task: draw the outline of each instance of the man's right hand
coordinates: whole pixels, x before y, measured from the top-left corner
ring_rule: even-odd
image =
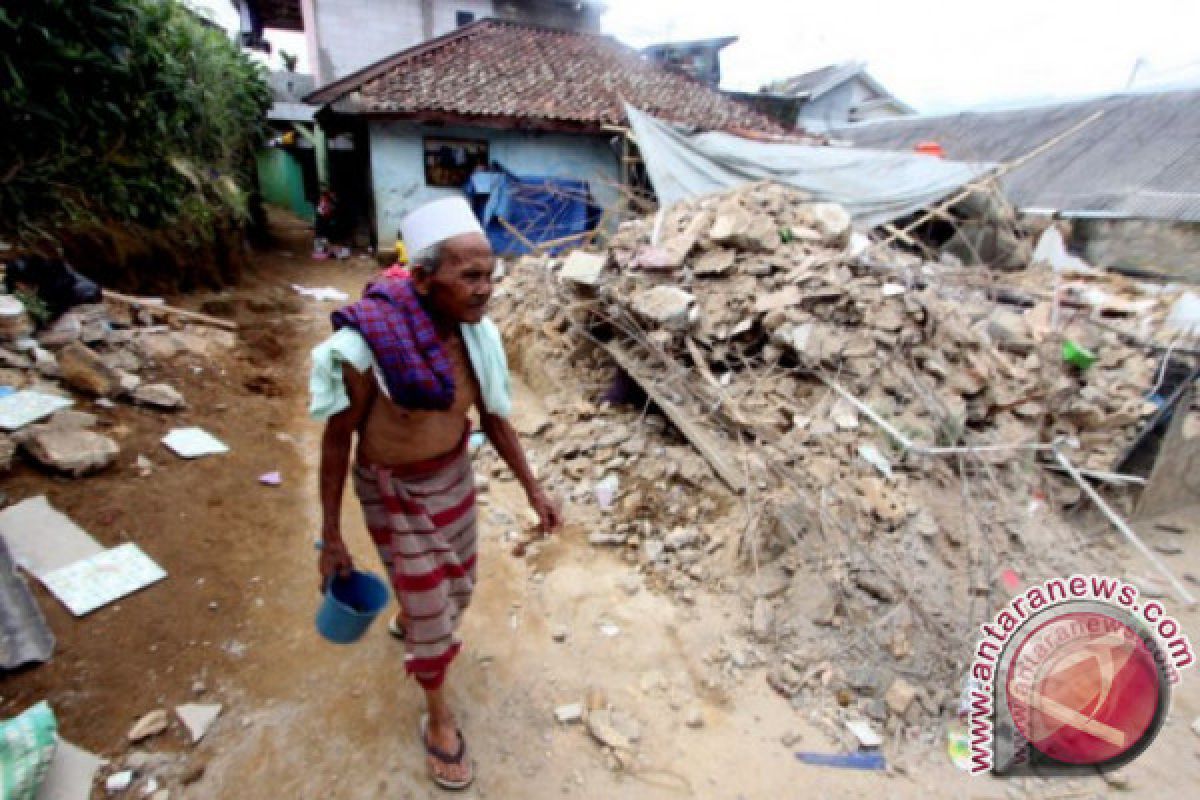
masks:
[[[321,578],[320,589],[324,591],[329,581],[335,577],[347,577],[353,569],[353,561],[343,541],[339,538],[335,539],[323,538],[321,542],[321,548],[319,552],[318,567]]]

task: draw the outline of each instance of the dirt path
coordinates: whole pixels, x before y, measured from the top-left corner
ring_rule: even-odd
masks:
[[[421,693],[403,677],[400,647],[378,623],[362,643],[349,647],[330,646],[316,635],[311,621],[318,600],[312,540],[318,524],[314,473],[319,427],[305,415],[306,351],[327,331],[328,302],[257,311],[286,284],[332,285],[356,294],[372,269],[366,262],[314,263],[306,258],[302,230],[278,251],[262,258],[256,277],[236,294],[245,343],[228,367],[182,362],[171,373],[192,404],[182,418],[118,408],[111,424],[127,428],[119,468],[83,483],[55,481],[23,468],[4,487],[13,499],[43,492],[108,545],[127,537],[140,543],[171,575],[169,581],[83,620],[72,619],[44,592],[38,596],[61,643],[51,663],[0,681],[0,711],[5,717],[46,696],[53,703],[68,738],[118,760],[128,752],[123,733],[145,711],[198,699],[223,703],[226,710],[204,742],[191,749],[176,726],[145,749],[177,754],[184,798],[354,799],[443,797],[427,780],[416,736]],[[742,668],[730,682],[712,687],[706,657],[723,644],[744,642],[746,605],[738,593],[697,593],[695,605],[680,605],[643,587],[631,594],[625,586],[636,572],[610,553],[587,546],[587,526],[575,525],[534,560],[515,560],[502,539],[522,511],[521,493],[511,481],[493,478],[482,505],[480,587],[463,629],[466,646],[451,675],[450,690],[478,764],[479,780],[466,797],[678,798],[861,797],[931,798],[1092,797],[1112,792],[1098,777],[1066,784],[969,778],[949,765],[940,733],[895,748],[889,774],[847,772],[800,765],[793,749],[837,750],[821,729],[766,688],[762,669]],[[1193,673],[1178,689],[1170,722],[1150,752],[1126,769],[1137,797],[1189,797],[1200,785],[1199,740],[1187,728],[1200,712],[1200,680]],[[602,689],[611,704],[642,723],[638,757],[619,771],[580,726],[555,723],[554,706],[583,700],[589,689]],[[182,422],[207,426],[233,446],[227,458],[174,462],[155,442],[163,430]],[[351,493],[347,491],[345,534],[361,564],[378,569]],[[516,414],[540,414],[539,399],[518,381]],[[132,463],[138,452],[150,453],[159,466],[150,478],[137,478]],[[258,486],[255,477],[270,469],[283,469],[286,484],[277,490]],[[1200,573],[1200,546],[1173,560],[1179,570]],[[1195,640],[1200,633],[1198,614],[1174,608]],[[698,709],[705,721],[700,729],[685,725],[688,714]],[[790,731],[800,735],[799,745],[786,749],[779,740]],[[551,635],[560,625],[568,631],[564,642]]]

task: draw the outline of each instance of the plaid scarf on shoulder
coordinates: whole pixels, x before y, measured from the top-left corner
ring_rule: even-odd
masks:
[[[437,335],[433,322],[421,304],[411,280],[401,279],[386,279],[370,283],[359,301],[333,312],[331,320],[334,330],[349,327],[359,332],[367,342],[381,370],[392,401],[404,408],[419,410],[447,410],[452,404],[456,393],[453,368]]]

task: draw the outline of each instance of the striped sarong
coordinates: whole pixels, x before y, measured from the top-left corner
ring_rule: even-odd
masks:
[[[390,577],[394,591],[407,619],[405,638],[405,668],[424,689],[440,689],[448,667],[462,646],[455,632],[462,613],[469,605],[476,579],[477,533],[476,492],[466,437],[455,451],[428,461],[404,466],[354,465],[354,483],[367,526]]]

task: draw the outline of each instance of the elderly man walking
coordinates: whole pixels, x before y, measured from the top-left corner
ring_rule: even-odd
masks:
[[[475,777],[465,741],[444,695],[447,671],[462,646],[456,630],[476,583],[476,495],[468,448],[469,411],[475,407],[484,433],[521,483],[544,532],[560,526],[560,511],[532,476],[517,435],[507,419],[511,406],[507,367],[499,332],[485,314],[492,291],[493,253],[466,201],[457,197],[437,201],[414,211],[400,225],[413,254],[411,277],[385,277],[369,285],[361,300],[333,313],[334,335],[313,350],[312,415],[326,421],[320,460],[320,494],[323,516],[318,565],[323,583],[354,566],[341,534],[340,511],[354,437],[358,436],[351,474],[368,529],[387,570],[401,609],[394,632],[403,637],[406,669],[424,689],[428,712],[421,717],[420,734],[433,780],[445,789],[465,789]]]

